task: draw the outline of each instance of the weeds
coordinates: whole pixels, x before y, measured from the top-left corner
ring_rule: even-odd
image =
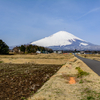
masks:
[[[0,61],[0,63],[3,63],[3,61]]]
[[[87,100],[95,100],[95,98],[91,96],[89,96],[88,95]]]
[[[78,72],[77,78],[89,75],[90,74],[84,71],[79,67],[74,68],[79,71]]]
[[[25,97],[21,97],[21,100],[26,100],[26,98]]]
[[[79,82],[80,84],[84,82],[83,81],[82,78]]]
[[[89,88],[85,88],[82,93],[83,97],[84,96],[83,99],[80,100],[100,100],[100,93],[98,93],[95,91],[93,91]],[[85,94],[85,96],[83,95]]]

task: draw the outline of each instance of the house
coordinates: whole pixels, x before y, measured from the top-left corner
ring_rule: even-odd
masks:
[[[84,51],[80,51],[80,54],[84,54],[86,52]]]
[[[63,52],[62,51],[58,51],[58,54],[62,54]]]
[[[55,51],[52,53],[57,53],[57,51]]]
[[[14,53],[20,53],[21,52],[19,47],[14,47],[13,50]]]
[[[57,50],[59,51],[54,51],[54,53],[62,54],[64,52],[61,50]]]
[[[48,54],[48,51],[43,52],[47,54]]]
[[[42,52],[40,51],[36,51],[36,53],[40,54]]]

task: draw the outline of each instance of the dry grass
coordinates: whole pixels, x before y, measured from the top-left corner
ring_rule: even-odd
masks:
[[[29,55],[0,55],[0,61],[4,62],[5,63],[15,63],[20,64],[27,63],[42,64],[64,64],[68,61],[67,60],[73,57],[73,55],[69,54],[65,55],[67,54],[43,54],[31,55],[27,54]]]
[[[79,54],[79,56],[90,59],[100,61],[100,54]]]
[[[55,75],[50,78],[50,80],[45,83],[40,90],[38,90],[36,94],[27,100],[41,100],[42,97],[42,100],[100,100],[100,77],[95,73],[85,64],[80,60],[75,57],[71,59],[67,61],[68,62],[64,65],[62,67]],[[80,67],[82,71],[89,73],[89,75],[84,75],[81,77],[77,77],[78,73],[78,70],[77,72],[76,67]],[[71,84],[69,83],[70,77],[74,77],[74,78],[76,82],[77,83]]]

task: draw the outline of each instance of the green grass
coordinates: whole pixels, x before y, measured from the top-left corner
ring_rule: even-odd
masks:
[[[0,61],[0,63],[3,63],[3,61]]]
[[[83,97],[84,96],[83,99],[80,100],[100,100],[100,93],[96,93],[98,92],[92,90],[89,88],[85,88],[82,93]],[[83,95],[85,94],[85,96]]]
[[[82,78],[79,82],[80,84],[84,82],[83,81]]]
[[[78,77],[77,75],[78,78],[81,77],[89,75],[90,74],[84,71],[79,67],[74,68],[77,70],[78,70]]]

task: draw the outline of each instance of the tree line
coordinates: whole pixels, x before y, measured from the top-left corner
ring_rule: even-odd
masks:
[[[42,53],[51,53],[54,51],[51,49],[40,46],[32,45],[20,45],[22,46],[17,46],[13,48],[13,51],[16,53],[26,53],[24,54],[31,53],[37,53],[35,52],[40,51]],[[9,54],[9,46],[4,42],[0,39],[0,54]]]
[[[42,53],[49,52],[47,53],[52,53],[54,51],[51,49],[40,46],[34,45],[22,45],[17,48],[19,48],[21,52],[26,53],[37,53],[35,52],[40,51]]]

